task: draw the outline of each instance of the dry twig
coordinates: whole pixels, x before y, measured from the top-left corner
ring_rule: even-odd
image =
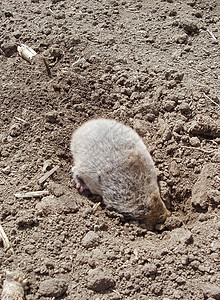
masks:
[[[207,150],[200,148],[193,147],[187,146],[182,145],[181,147],[188,149],[191,149],[201,151],[205,153],[212,153],[216,151],[216,149],[212,150]]]
[[[3,243],[5,249],[8,250],[11,246],[8,238],[4,231],[3,227],[2,227],[0,223],[0,238],[2,239]]]
[[[18,117],[15,117],[15,119],[24,123],[26,123],[28,122]]]
[[[97,203],[95,203],[92,208],[92,212],[95,213],[100,206],[101,203],[99,202]]]
[[[59,167],[60,166],[56,166],[49,171],[45,173],[46,174],[42,176],[39,180],[39,184],[41,184],[45,182]]]
[[[48,76],[51,78],[52,77],[51,70],[50,70],[48,62],[46,58],[44,57],[42,57],[43,61],[47,71]]]
[[[34,191],[34,192],[18,193],[17,193],[13,195],[17,198],[25,198],[38,197],[45,196],[49,195],[49,191]]]
[[[76,65],[77,64],[85,62],[85,58],[81,57],[83,58],[78,58],[72,65],[72,67]]]
[[[216,102],[213,100],[207,95],[203,92],[203,95],[213,103],[219,107],[220,107],[220,105]]]
[[[212,32],[208,29],[207,30],[207,31],[216,43],[217,39]]]

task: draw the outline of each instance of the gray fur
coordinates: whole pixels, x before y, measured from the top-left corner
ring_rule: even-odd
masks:
[[[139,135],[132,129],[114,120],[106,119],[95,119],[85,123],[73,133],[71,141],[71,150],[77,175],[81,179],[82,179],[93,194],[97,194],[103,197],[103,201],[106,206],[119,212],[133,219],[145,219],[146,222],[153,225],[164,221],[168,214],[164,204],[160,197],[156,171],[153,161],[147,149]]]

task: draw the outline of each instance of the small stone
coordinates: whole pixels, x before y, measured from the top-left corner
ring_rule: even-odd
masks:
[[[23,210],[19,211],[17,215],[16,222],[19,228],[25,228],[30,227],[37,226],[39,222],[38,221],[35,215],[35,212],[33,211],[21,211]]]
[[[3,174],[8,175],[10,174],[11,170],[10,166],[7,166],[3,168],[2,167],[1,171]]]
[[[175,176],[179,176],[180,174],[180,172],[179,167],[176,161],[172,161],[170,165],[170,174],[175,177]]]
[[[160,296],[162,294],[163,290],[163,289],[162,285],[157,283],[153,283],[151,286],[151,289],[154,294],[158,296]]]
[[[38,292],[41,296],[52,297],[59,297],[65,293],[67,289],[67,285],[66,280],[56,279],[47,279],[49,280],[42,281],[40,284]]]
[[[217,190],[212,189],[214,190],[210,190],[208,196],[208,200],[210,204],[214,206],[218,206],[220,203],[220,191],[216,189]]]
[[[186,44],[188,40],[188,35],[186,34],[179,34],[181,35],[177,35],[173,38],[175,38],[176,43],[182,44]]]
[[[176,105],[175,101],[170,101],[172,100],[168,101],[167,101],[164,106],[165,110],[169,111],[168,112],[172,111],[175,107]]]
[[[90,270],[88,274],[88,288],[94,291],[99,292],[103,292],[109,289],[114,287],[116,283],[112,276],[105,271],[105,272],[101,269],[97,268],[97,269]]]
[[[53,14],[53,17],[58,20],[65,19],[65,13],[59,12],[61,13],[57,13]]]
[[[200,146],[200,142],[199,138],[195,137],[191,137],[193,138],[190,138],[189,143],[190,141],[191,146],[198,147]]]
[[[181,250],[185,249],[184,246],[185,248],[184,244],[187,245],[193,243],[193,237],[191,232],[183,228],[177,228],[173,230],[172,229],[171,240],[171,244],[176,244],[178,242],[182,244],[182,247],[179,248],[179,253],[183,253],[183,251]]]
[[[214,241],[214,243],[213,241],[211,245],[212,249],[211,247],[212,252],[216,252],[217,253],[220,249],[220,242],[218,241]]]
[[[14,16],[13,15],[11,12],[7,11],[5,11],[5,17],[9,18]]]
[[[63,195],[64,194],[64,190],[61,184],[59,184],[52,182],[50,185],[50,189],[51,193],[57,197],[59,197]]]
[[[58,115],[56,111],[51,111],[47,113],[45,117],[46,117],[46,122],[52,123],[53,124],[58,122]]]
[[[20,135],[21,133],[21,125],[16,123],[17,124],[14,124],[10,127],[9,132],[11,137],[16,137]]]
[[[187,115],[191,113],[191,109],[189,104],[185,102],[183,102],[179,105],[179,109],[183,115]]]
[[[22,34],[23,33],[19,31],[15,31],[13,34],[13,35],[16,39],[20,38],[20,37]]]
[[[183,299],[183,292],[179,290],[175,290],[177,291],[174,291],[173,295],[174,299]]]
[[[137,133],[141,135],[142,136],[144,136],[146,133],[146,129],[148,125],[146,121],[139,119],[134,119],[133,124],[134,129],[138,132]]]
[[[177,15],[177,11],[173,9],[173,11],[172,9],[169,13],[169,16],[176,16]]]
[[[208,283],[202,286],[203,290],[203,293],[205,297],[211,297],[217,300],[219,300],[220,298],[220,286],[219,286],[215,284],[212,284]]]
[[[180,285],[185,283],[187,281],[182,277],[180,276],[176,278],[176,282]]]
[[[10,57],[15,53],[17,52],[17,47],[15,42],[6,42],[1,45],[1,49],[2,49],[6,57]]]
[[[181,263],[184,265],[188,265],[189,263],[189,259],[187,255],[183,255],[181,258]]]
[[[157,266],[153,264],[145,264],[142,269],[145,276],[149,276],[156,275],[157,271]]]
[[[52,47],[50,50],[50,54],[52,57],[60,59],[63,55],[63,51],[57,47]]]
[[[198,18],[202,18],[202,12],[198,11],[196,11],[194,15]]]
[[[89,231],[84,237],[82,240],[82,245],[86,248],[96,247],[99,243],[100,239],[98,235],[94,232],[93,231]]]
[[[195,34],[193,33],[198,33],[199,30],[197,25],[194,21],[187,19],[183,21],[182,20],[181,25],[186,33],[190,35]]]
[[[179,133],[184,129],[184,121],[180,120],[177,120],[174,126],[173,130],[174,132]]]
[[[181,242],[187,245],[193,243],[193,237],[191,232],[187,230],[185,230],[185,232],[183,234],[181,238]]]

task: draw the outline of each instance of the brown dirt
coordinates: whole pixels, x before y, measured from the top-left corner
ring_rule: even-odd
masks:
[[[5,251],[2,243],[0,248],[1,286],[5,278],[4,269],[24,271],[28,280],[24,293],[27,300],[42,299],[164,299],[220,299],[219,233],[220,229],[219,210],[220,197],[219,172],[220,154],[218,148],[220,140],[219,115],[220,74],[219,70],[220,8],[219,1],[209,0],[182,1],[178,0],[133,1],[127,0],[85,1],[51,0],[1,0],[0,68],[1,76],[0,111],[1,139],[0,150],[0,213],[1,223],[12,245],[12,249]],[[99,116],[113,118],[131,126],[142,136],[152,155],[158,169],[162,196],[172,215],[165,225],[157,228],[156,232],[148,232],[139,225],[128,221],[96,204],[91,197],[82,196],[75,190],[70,170],[72,164],[69,143],[71,134],[78,125],[89,119]],[[31,65],[18,55],[16,46],[25,43],[47,58],[51,72],[50,78],[40,57]],[[50,195],[46,198],[15,198],[14,193],[48,189]],[[39,180],[46,171],[58,165],[59,169],[43,183],[39,185]],[[83,59],[75,64],[78,58]]]

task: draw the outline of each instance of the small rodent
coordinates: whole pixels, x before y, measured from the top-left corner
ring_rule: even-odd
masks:
[[[81,126],[73,133],[70,146],[75,166],[72,168],[73,174],[77,189],[81,192],[85,189],[89,189],[94,194],[102,196],[103,201],[107,208],[112,209],[122,214],[126,217],[134,219],[143,220],[148,226],[152,227],[159,223],[163,223],[170,214],[160,196],[156,169],[153,161],[148,151],[141,138],[133,129],[114,120],[101,118],[91,120],[85,123]]]

